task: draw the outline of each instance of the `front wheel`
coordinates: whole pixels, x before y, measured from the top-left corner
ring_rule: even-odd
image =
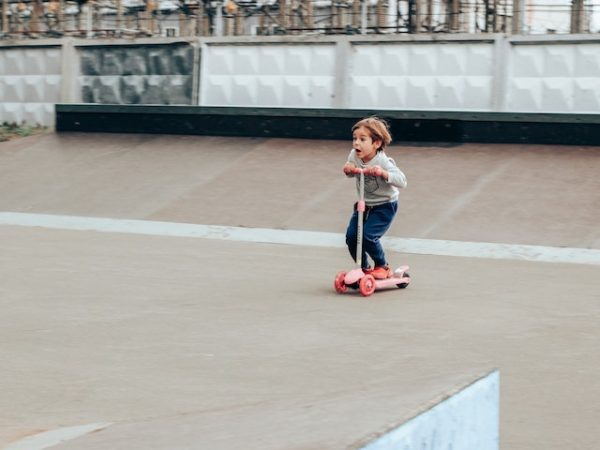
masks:
[[[364,277],[360,279],[359,286],[359,290],[362,295],[366,297],[366,296],[370,296],[375,290],[375,280],[373,276],[371,275],[365,275]]]
[[[344,281],[346,273],[345,272],[341,272],[336,275],[336,277],[334,281],[334,287],[337,293],[342,293],[346,292],[347,288],[347,287]]]

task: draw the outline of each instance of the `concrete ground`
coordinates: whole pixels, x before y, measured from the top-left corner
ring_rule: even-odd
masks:
[[[600,412],[599,362],[600,266],[391,253],[393,264],[409,263],[414,282],[407,289],[379,293],[368,299],[355,295],[337,295],[331,287],[334,274],[353,265],[343,249],[66,230],[0,225],[0,393],[0,449],[40,432],[69,426],[104,423],[107,428],[60,444],[56,449],[334,449],[360,447],[372,434],[402,422],[448,392],[497,367],[501,377],[501,449],[592,449],[598,445]],[[340,173],[350,142],[210,137],[50,133],[0,144],[0,211],[177,222],[286,230],[344,232],[355,194],[352,182]],[[409,187],[401,193],[400,212],[388,236],[600,250],[600,148],[468,144],[456,146],[393,145],[388,152],[408,176]]]

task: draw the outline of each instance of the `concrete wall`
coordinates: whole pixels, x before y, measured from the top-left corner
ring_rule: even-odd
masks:
[[[501,35],[449,35],[440,36],[371,35],[367,36],[328,36],[172,39],[97,41],[65,39],[46,42],[19,44],[3,43],[0,47],[0,121],[25,121],[53,125],[51,105],[56,103],[142,104],[223,106],[494,112],[539,112],[593,114],[600,112],[600,38],[587,36],[506,37]]]

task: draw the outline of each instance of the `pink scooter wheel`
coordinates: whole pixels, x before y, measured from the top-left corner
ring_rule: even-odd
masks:
[[[335,280],[334,281],[334,285],[336,292],[341,293],[342,293],[346,292],[347,288],[347,287],[344,281],[346,273],[347,272],[339,272],[336,276]]]
[[[359,290],[362,295],[366,297],[366,296],[370,296],[375,290],[376,285],[375,284],[375,280],[373,276],[371,275],[366,275],[360,280],[359,285]]]

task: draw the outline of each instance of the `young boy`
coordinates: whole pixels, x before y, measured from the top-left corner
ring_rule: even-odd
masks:
[[[376,117],[370,117],[359,121],[352,128],[353,147],[343,168],[344,173],[349,177],[356,177],[357,191],[359,187],[359,177],[352,172],[356,168],[366,169],[364,190],[366,209],[364,214],[362,268],[365,273],[371,273],[375,279],[385,279],[393,275],[385,257],[385,253],[379,240],[389,228],[397,210],[399,193],[398,188],[404,188],[408,185],[406,178],[402,171],[397,167],[393,159],[389,158],[384,152],[385,146],[390,144],[391,138],[387,123],[383,120]],[[346,243],[353,259],[357,260],[356,250],[358,215],[355,205],[355,210],[352,215],[346,233]],[[368,254],[373,260],[375,269],[371,269],[366,256]]]

